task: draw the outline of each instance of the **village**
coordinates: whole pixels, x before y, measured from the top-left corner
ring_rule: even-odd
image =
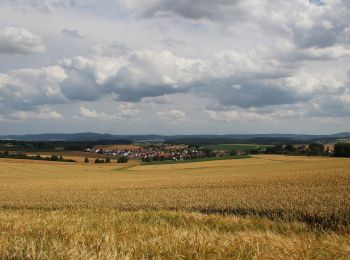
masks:
[[[306,156],[330,156],[334,155],[334,144],[322,144],[312,143],[308,145],[267,145],[263,146],[253,145],[233,145],[229,148],[228,145],[200,146],[177,145],[157,144],[152,144],[140,145],[97,145],[91,148],[87,148],[82,151],[85,153],[90,153],[104,155],[107,157],[116,158],[126,157],[127,159],[140,160],[144,162],[165,161],[178,161],[211,158],[231,158],[235,156],[245,156],[253,154],[280,154]]]
[[[145,146],[127,145],[98,145],[91,148],[84,149],[83,152],[88,153],[102,154],[107,156],[114,157],[125,157],[136,160],[141,160],[145,162],[154,161],[170,161],[168,160],[177,161],[195,159],[201,158],[216,157],[225,157],[237,155],[237,152],[229,151],[215,151],[208,149],[202,149],[199,147],[189,147],[186,145],[171,145],[167,146],[163,145],[149,145]],[[245,152],[240,152],[241,155]]]

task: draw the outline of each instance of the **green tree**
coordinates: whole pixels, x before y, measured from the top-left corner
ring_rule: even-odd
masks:
[[[287,153],[293,154],[297,152],[297,148],[293,145],[291,144],[287,144],[284,148]]]
[[[339,157],[350,157],[350,143],[337,143],[336,145],[335,143],[334,152],[334,156]]]
[[[117,163],[127,163],[128,162],[128,158],[126,156],[122,156],[118,158]]]
[[[59,161],[59,156],[55,155],[51,155],[51,161]]]
[[[324,146],[322,144],[316,143],[311,143],[310,145],[309,143],[308,155],[311,156],[319,156],[323,154],[324,152]]]
[[[236,150],[234,150],[234,149],[230,151],[230,156],[236,156],[238,154]]]
[[[96,158],[95,163],[100,164],[106,162],[102,159],[97,159]]]

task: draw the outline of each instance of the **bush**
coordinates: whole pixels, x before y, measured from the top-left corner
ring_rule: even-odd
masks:
[[[287,144],[284,148],[287,153],[294,154],[297,152],[297,148],[293,145],[291,144]]]
[[[87,163],[89,163],[89,160],[86,156],[84,162]]]
[[[315,143],[311,143],[309,146],[308,155],[311,156],[319,156],[323,154],[324,152],[324,146],[321,144]]]
[[[59,156],[55,155],[51,155],[51,161],[58,161],[59,160]]]
[[[350,143],[337,143],[336,145],[335,143],[334,152],[334,156],[339,157],[350,157]]]
[[[106,162],[102,159],[97,159],[96,158],[95,163],[104,163]]]
[[[230,156],[236,156],[238,154],[236,150],[231,150],[230,152]]]
[[[105,163],[110,163],[111,161],[109,157],[108,157],[105,159]]]
[[[128,162],[128,158],[124,156],[120,157],[119,157],[117,161],[117,163],[127,163]]]

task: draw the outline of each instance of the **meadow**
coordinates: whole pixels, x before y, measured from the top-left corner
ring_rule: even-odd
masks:
[[[123,166],[115,163],[100,165],[28,161],[0,159],[0,258],[74,259],[78,258],[187,259],[216,259],[220,258],[259,259],[348,259],[350,254],[350,159],[341,158],[275,156],[265,155],[239,160],[210,161],[181,164],[140,165],[134,160]]]

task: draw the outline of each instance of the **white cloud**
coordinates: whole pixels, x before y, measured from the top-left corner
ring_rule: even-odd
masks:
[[[72,59],[64,60],[62,65],[68,76],[61,86],[62,91],[69,99],[94,100],[98,99],[102,96],[112,93],[116,94],[118,99],[122,101],[139,101],[145,97],[156,97],[168,94],[187,91],[189,87],[188,85],[201,76],[202,72],[203,61],[178,57],[168,51],[160,51],[160,52],[144,49],[138,50],[128,51],[117,56],[107,57],[96,55],[89,57],[77,57]]]
[[[208,115],[211,120],[218,121],[230,122],[239,121],[247,121],[245,120],[252,121],[270,120],[272,119],[271,115],[267,114],[262,114],[255,112],[251,111],[247,111],[239,109],[238,110],[224,111],[207,111]]]
[[[0,74],[0,96],[2,100],[0,107],[10,109],[29,110],[36,106],[51,104],[64,103],[66,101],[61,92],[59,85],[67,76],[60,66],[51,66],[49,67],[45,67],[38,69],[25,69],[11,70],[4,74]]]
[[[26,11],[28,8],[36,10],[42,12],[47,13],[51,12],[53,8],[61,8],[66,9],[75,6],[78,1],[76,0],[14,0],[16,1],[10,0],[3,0],[0,4],[3,3],[11,4],[16,10],[22,11]]]
[[[79,116],[85,118],[94,118],[92,119],[106,117],[106,114],[104,113],[99,113],[94,110],[90,110],[87,108],[83,106],[81,106],[80,109]]]
[[[147,104],[156,105],[166,104],[170,102],[171,100],[171,98],[167,95],[163,95],[165,96],[149,97],[143,98],[142,101],[143,102]]]
[[[128,120],[132,120],[137,119],[140,113],[140,111],[132,105],[125,104],[121,104],[118,110],[113,114],[108,114],[104,112],[97,112],[96,110],[87,108],[85,106],[81,106],[79,110],[79,114],[74,116],[73,117],[73,118],[78,119],[95,119],[103,121],[109,121]]]
[[[174,121],[172,120],[178,121],[182,121],[186,119],[186,115],[183,111],[175,109],[173,110],[162,112],[157,112],[157,116],[161,119],[165,120]]]
[[[14,113],[9,116],[9,119],[18,120],[27,120],[31,119],[48,120],[52,120],[63,119],[62,115],[56,111],[52,110],[50,107],[46,106],[41,106],[43,107],[40,107],[34,111],[18,111]]]
[[[180,107],[186,118],[186,127],[201,127],[197,123],[210,117],[213,125],[225,125],[217,122],[259,122],[275,120],[302,118],[344,117],[349,115],[347,98],[350,90],[348,71],[350,56],[350,4],[344,0],[318,2],[305,0],[295,1],[278,0],[274,1],[249,0],[245,1],[209,0],[184,1],[156,0],[146,1],[134,0],[100,1],[40,0],[16,1],[0,1],[1,35],[0,52],[21,54],[42,53],[41,55],[1,55],[0,70],[0,115],[5,120],[17,112],[31,113],[46,105],[64,108],[60,112],[66,119],[73,109],[78,110],[75,117],[86,120],[78,120],[76,124],[99,120],[99,124],[91,124],[92,128],[107,126],[118,120],[141,120],[138,126],[152,125],[158,132],[159,125],[150,123],[160,118],[182,118],[181,113],[168,113]],[[82,38],[88,35],[85,41],[75,40],[71,37]],[[193,114],[199,115],[194,119],[189,117]],[[108,104],[102,105],[103,100],[108,100]],[[73,129],[68,124],[65,129]]]
[[[79,30],[69,29],[66,28],[62,30],[62,34],[65,36],[81,39],[85,39],[86,37],[86,36],[78,31]]]
[[[6,27],[0,30],[0,53],[7,54],[24,54],[41,53],[46,51],[46,48],[39,36],[23,28],[10,27]]]

